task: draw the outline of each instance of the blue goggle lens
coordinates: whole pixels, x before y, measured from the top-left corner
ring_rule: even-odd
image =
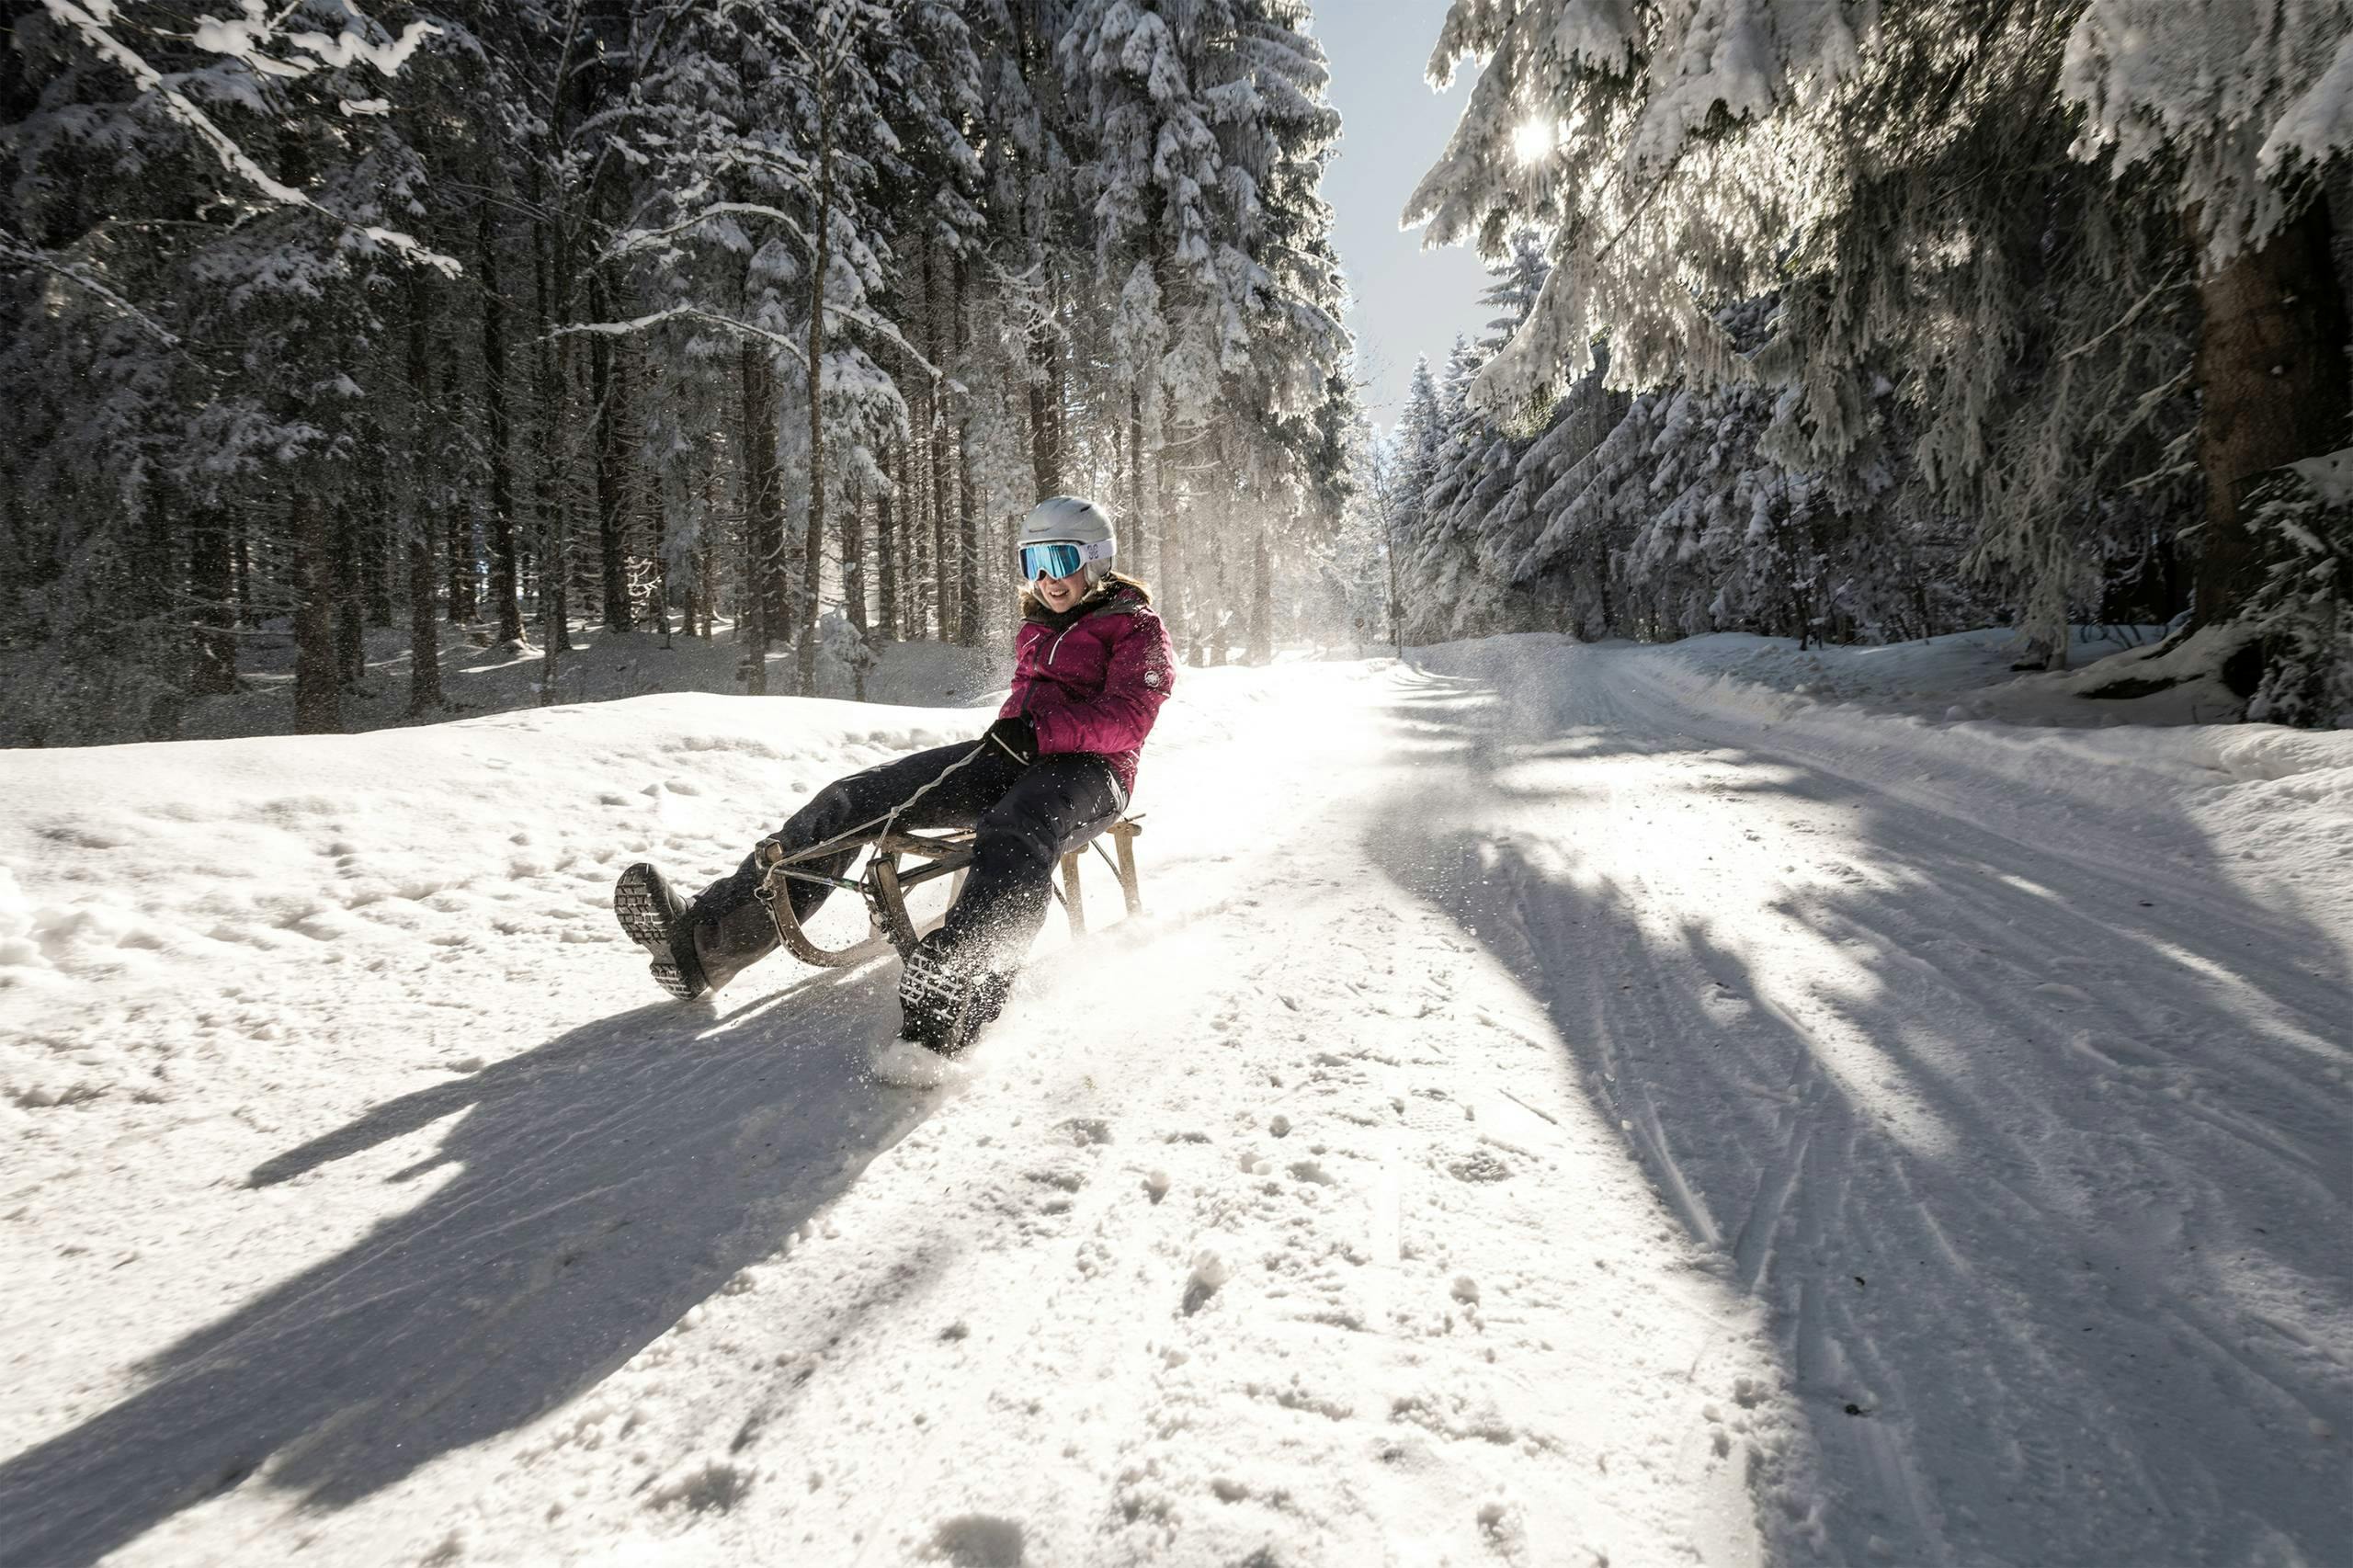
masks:
[[[1078,544],[1064,540],[1022,546],[1018,554],[1024,582],[1031,582],[1041,576],[1058,578],[1070,576],[1079,572],[1086,563],[1085,554]]]

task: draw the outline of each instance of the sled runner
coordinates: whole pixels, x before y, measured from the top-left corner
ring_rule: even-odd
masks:
[[[973,854],[973,834],[969,828],[925,832],[893,830],[870,842],[868,858],[858,876],[838,877],[824,874],[809,863],[840,853],[839,841],[790,854],[772,838],[757,846],[757,859],[767,869],[756,894],[769,913],[781,946],[805,962],[821,967],[845,967],[894,949],[903,960],[939,921],[934,919],[918,927],[906,904],[907,892],[939,877],[952,876],[950,903]],[[1142,819],[1120,817],[1088,844],[1062,856],[1056,898],[1063,904],[1074,938],[1085,935],[1086,925],[1078,866],[1085,847],[1092,847],[1118,875],[1128,915],[1140,915],[1142,908],[1133,844]],[[866,937],[837,949],[819,945],[800,924],[784,892],[789,880],[810,881],[864,899],[870,927]],[[1105,837],[1112,840],[1117,859],[1102,846]]]

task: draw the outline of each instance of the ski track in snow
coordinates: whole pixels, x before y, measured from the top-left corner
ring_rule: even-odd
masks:
[[[2353,1535],[2353,1265],[2346,908],[2282,850],[2347,832],[2310,774],[2202,791],[2119,757],[2115,790],[2029,787],[1985,732],[1719,700],[1660,653],[1510,638],[1392,663],[1188,673],[1143,771],[1145,919],[1069,947],[1051,929],[1004,1025],[932,1087],[876,1082],[896,966],[814,973],[773,959],[703,1006],[660,1001],[609,921],[609,881],[633,858],[706,877],[827,777],[975,727],[968,712],[663,697],[350,738],[9,755],[1,829],[1,1254],[13,1309],[0,1457],[0,1562],[1056,1563],[2327,1562]]]

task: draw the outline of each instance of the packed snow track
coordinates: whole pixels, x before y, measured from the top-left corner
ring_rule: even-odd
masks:
[[[936,1083],[872,1071],[892,1025],[893,963],[816,973],[775,958],[702,1006],[660,998],[605,908],[614,873],[649,857],[687,882],[717,872],[828,777],[980,728],[976,711],[672,696],[354,736],[0,756],[0,1056],[9,1399],[0,1408],[0,1562],[142,1563],[1443,1564],[2330,1563],[2353,1541],[2353,738],[2034,729],[1747,697],[1680,653],[1521,637],[1384,660],[1185,673],[1142,772],[1143,917],[1072,945],[1051,929],[1003,1024]]]

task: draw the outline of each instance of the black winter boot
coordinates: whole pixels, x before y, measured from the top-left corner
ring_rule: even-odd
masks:
[[[714,883],[691,901],[683,900],[651,864],[638,863],[625,869],[614,889],[614,910],[624,934],[649,951],[653,976],[673,997],[689,1001],[716,990],[778,947],[774,921],[749,889],[751,884],[743,874]]]
[[[1011,989],[1012,976],[958,960],[941,952],[935,936],[920,943],[905,961],[899,990],[904,1019],[899,1038],[914,1041],[943,1055],[953,1055],[963,1050],[1002,1011]]]
[[[691,1000],[710,989],[694,949],[692,907],[676,894],[657,869],[645,862],[628,866],[617,881],[613,895],[614,913],[624,934],[650,952],[652,976],[668,994],[680,1000]]]

